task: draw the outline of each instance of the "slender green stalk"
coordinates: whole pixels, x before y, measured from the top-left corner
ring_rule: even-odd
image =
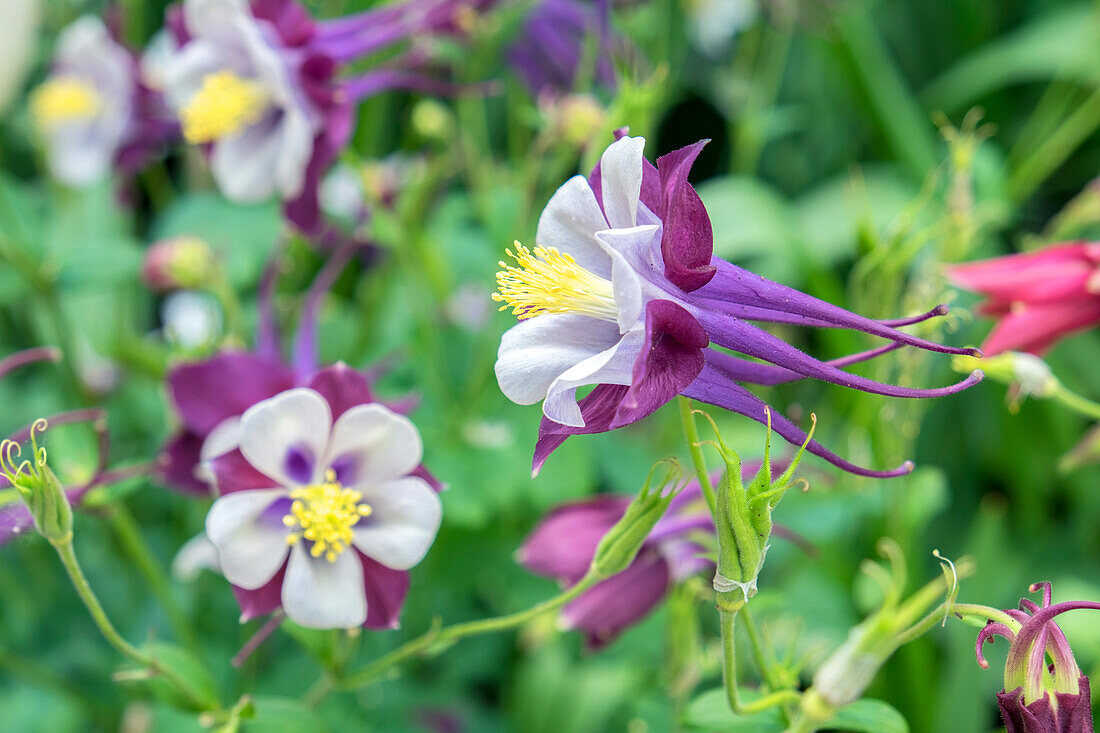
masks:
[[[78,595],[89,612],[104,638],[121,654],[142,666],[152,670],[174,686],[193,705],[198,709],[205,709],[210,706],[189,684],[172,669],[161,664],[157,659],[133,646],[120,635],[113,625],[91,587],[81,569],[76,557],[71,540],[55,544],[58,555],[69,576]]]
[[[723,681],[729,706],[734,711],[741,714],[751,714],[790,703],[798,703],[802,696],[794,690],[783,690],[771,693],[751,703],[742,703],[739,696],[736,669],[736,655],[734,634],[735,628],[735,621],[738,611],[720,610],[720,629],[723,654]]]
[[[1083,397],[1065,388],[1063,385],[1059,384],[1056,390],[1050,395],[1050,399],[1075,412],[1091,419],[1095,419],[1100,420],[1100,404]]]
[[[698,429],[695,420],[691,399],[678,395],[677,401],[683,429],[697,477],[702,491],[711,514],[714,516],[717,510],[717,505],[715,491],[707,470],[706,464],[699,438]]]
[[[1029,198],[1035,191],[1100,125],[1100,90],[1097,90],[1070,115],[1018,166],[1009,179],[1006,189],[1010,200],[1019,203]]]

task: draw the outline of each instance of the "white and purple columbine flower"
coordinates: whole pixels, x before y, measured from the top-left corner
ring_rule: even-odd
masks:
[[[99,17],[86,15],[67,26],[59,35],[49,77],[32,92],[29,105],[36,126],[44,140],[49,171],[54,178],[68,186],[83,187],[101,180],[114,168],[126,173],[135,172],[147,162],[151,154],[175,136],[177,127],[164,108],[160,98],[141,82],[136,57],[115,39]]]
[[[317,192],[324,172],[348,142],[353,128],[355,106],[362,99],[388,89],[450,91],[449,86],[412,70],[427,61],[427,54],[411,49],[384,66],[354,77],[336,78],[344,65],[418,36],[459,33],[462,14],[480,3],[462,4],[455,0],[414,0],[373,9],[357,15],[317,22],[294,0],[183,0],[182,9],[170,9],[168,26],[174,30],[179,49],[163,75],[168,101],[178,113],[186,141],[207,146],[213,175],[221,191],[232,200],[251,203],[276,196],[284,202],[288,219],[306,233],[317,234],[322,228]]]
[[[544,416],[533,462],[536,473],[551,452],[570,435],[608,431],[641,420],[679,393],[766,422],[766,405],[738,383],[773,384],[810,377],[877,394],[904,397],[930,397],[955,393],[982,379],[979,371],[952,387],[923,390],[883,384],[840,369],[906,345],[947,353],[976,354],[976,349],[947,347],[907,334],[895,328],[946,313],[944,305],[918,317],[888,321],[871,320],[766,279],[713,256],[711,224],[705,207],[686,178],[703,142],[666,154],[655,168],[643,158],[644,138],[622,136],[608,147],[590,178],[575,176],[552,196],[539,221],[533,251],[516,243],[515,266],[502,263],[494,298],[521,320],[503,335],[495,368],[499,385],[507,397],[520,405],[542,402]],[[816,360],[749,321],[859,330],[890,341],[886,346],[831,362]],[[873,471],[850,464],[813,440],[807,450],[849,471],[870,476],[899,475],[912,469],[910,462],[893,471]],[[807,438],[805,432],[773,410],[772,427],[790,443],[801,445]],[[589,386],[594,389],[578,402],[576,390]],[[760,362],[732,355],[709,346],[723,347]]]
[[[708,543],[700,540],[707,534],[713,535],[714,525],[697,482],[693,482],[673,499],[665,515],[656,524],[632,563],[622,572],[598,583],[563,608],[559,619],[565,628],[584,631],[590,648],[598,648],[612,641],[625,629],[646,617],[665,597],[674,584],[703,570],[714,567],[713,561],[706,556]],[[531,533],[517,553],[517,559],[529,570],[571,586],[586,575],[601,540],[622,517],[632,500],[630,496],[606,495],[561,505],[550,512]]]
[[[1004,689],[997,694],[997,701],[1008,733],[1092,733],[1093,727],[1089,678],[1079,669],[1064,633],[1054,620],[1059,614],[1078,609],[1100,610],[1100,602],[1074,600],[1051,605],[1052,595],[1050,582],[1040,582],[1029,587],[1029,592],[1043,591],[1043,601],[1041,606],[1026,598],[1020,600],[1019,609],[1004,609],[1016,624],[1014,629],[1006,624],[990,621],[976,638],[975,651],[980,667],[989,668],[982,649],[984,643],[999,635],[1011,641],[1004,673]]]
[[[210,463],[222,496],[213,503],[206,521],[207,536],[217,550],[219,569],[238,591],[246,617],[266,603],[268,612],[279,605],[290,619],[309,628],[394,627],[408,586],[407,570],[424,558],[441,523],[441,502],[427,482],[413,474],[421,462],[422,443],[412,422],[379,404],[356,405],[334,420],[327,400],[312,389],[296,388],[254,405],[240,418],[239,449]]]

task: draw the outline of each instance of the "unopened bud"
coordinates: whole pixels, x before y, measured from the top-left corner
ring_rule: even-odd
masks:
[[[0,472],[15,489],[29,511],[38,532],[55,545],[66,543],[71,540],[73,522],[71,505],[59,480],[47,464],[45,449],[37,446],[37,435],[47,428],[46,420],[39,419],[31,428],[32,455],[30,459],[20,460],[22,451],[19,445],[13,441],[5,440],[0,446]]]
[[[160,292],[178,289],[207,287],[217,270],[217,261],[208,244],[201,238],[189,235],[182,235],[154,243],[147,251],[142,270],[143,280],[150,289]]]
[[[445,142],[451,139],[454,125],[454,118],[452,112],[438,100],[424,99],[417,102],[412,111],[411,118],[413,128],[423,139]]]
[[[679,484],[680,472],[679,466],[673,462],[661,462],[666,464],[667,470],[656,489],[652,488],[654,475],[660,467],[660,463],[653,467],[640,493],[628,506],[623,516],[604,536],[597,547],[591,566],[592,570],[601,578],[610,577],[623,571],[632,563],[651,532],[681,488]]]
[[[540,98],[539,102],[542,113],[546,117],[549,128],[554,135],[562,139],[571,146],[579,148],[585,146],[592,141],[604,126],[607,119],[607,112],[595,97],[585,94],[552,95],[548,93]]]

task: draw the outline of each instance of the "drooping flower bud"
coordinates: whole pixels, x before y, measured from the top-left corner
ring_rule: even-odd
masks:
[[[37,446],[37,435],[47,428],[45,419],[38,419],[31,428],[32,455],[30,459],[20,461],[21,447],[13,441],[7,439],[0,444],[0,472],[17,492],[33,519],[36,530],[54,545],[60,545],[71,541],[73,523],[71,505],[59,480],[47,464],[46,450]]]
[[[152,290],[161,292],[179,289],[209,287],[212,278],[217,274],[217,260],[206,241],[194,235],[181,235],[154,243],[147,251],[142,268],[143,281]]]
[[[680,483],[680,467],[674,462],[663,462],[667,468],[657,487],[653,488],[654,475],[663,464],[659,463],[652,468],[640,493],[627,507],[622,517],[603,537],[598,545],[591,564],[592,571],[602,578],[607,578],[626,570],[632,563],[656,524],[661,519],[669,505],[683,487]]]

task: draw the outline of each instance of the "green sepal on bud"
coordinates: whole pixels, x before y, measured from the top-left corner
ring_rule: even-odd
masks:
[[[675,497],[686,486],[681,481],[682,472],[678,463],[673,458],[657,463],[652,467],[640,492],[629,504],[623,516],[601,539],[591,564],[591,572],[600,578],[608,578],[625,570],[634,560],[644,543]],[[654,479],[663,466],[665,470],[655,484]]]
[[[772,511],[790,488],[796,484],[793,475],[816,427],[816,417],[806,440],[780,476],[773,477],[770,455],[771,415],[767,412],[768,427],[762,464],[753,478],[746,485],[742,479],[742,465],[739,456],[725,444],[714,422],[706,413],[702,413],[710,422],[716,436],[715,445],[725,464],[725,472],[716,490],[716,528],[718,544],[717,569],[713,583],[721,610],[736,611],[757,593],[757,580],[764,563],[773,527]]]
[[[54,545],[61,545],[71,541],[73,522],[71,505],[60,482],[48,465],[45,448],[37,446],[37,435],[46,429],[48,423],[43,419],[38,419],[31,427],[32,459],[19,461],[23,449],[11,439],[0,442],[0,471],[15,490],[28,509],[37,531]]]

